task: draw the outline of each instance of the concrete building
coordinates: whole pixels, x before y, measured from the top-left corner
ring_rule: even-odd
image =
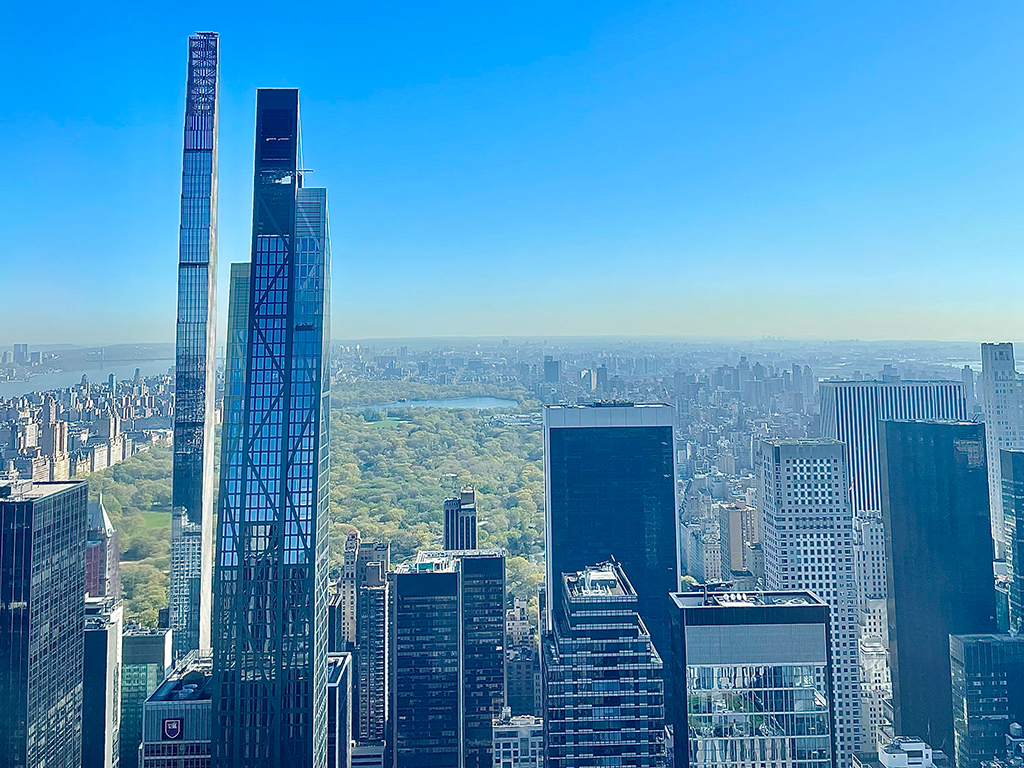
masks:
[[[673,639],[677,664],[672,677],[668,707],[672,727],[675,768],[740,768],[746,766],[806,766],[810,768],[833,768],[837,763],[832,706],[833,697],[828,605],[811,592],[799,591],[743,593],[700,592],[672,594]]]
[[[970,422],[934,422],[882,421],[879,426],[879,449],[886,548],[889,643],[894,712],[894,730],[897,735],[925,734],[933,747],[951,753],[954,741],[949,654],[949,635],[993,632],[996,628],[994,578],[989,566],[992,554],[984,425]]]
[[[545,764],[544,723],[542,718],[528,715],[513,716],[510,709],[506,707],[501,716],[493,721],[493,768],[542,768]]]
[[[950,768],[950,762],[942,751],[932,749],[928,743],[917,737],[897,737],[889,743],[880,745],[876,753],[866,753],[856,758],[854,764],[855,768]]]
[[[981,385],[983,394],[986,448],[987,455],[992,459],[988,464],[988,473],[992,534],[995,544],[995,558],[1004,559],[1006,547],[1001,472],[1001,465],[998,459],[1000,450],[1024,450],[1024,378],[1016,372],[1013,345],[1009,343],[981,344],[982,364]]]
[[[84,482],[42,483],[0,480],[0,589],[4,602],[0,629],[0,712],[0,758],[11,765],[56,768],[80,768],[82,761],[82,710],[84,642],[85,544],[88,489]]]
[[[143,717],[143,738],[141,752],[141,768],[211,768],[211,734],[213,715],[211,710],[212,658],[193,652],[177,662],[175,669],[145,702]]]
[[[847,456],[844,444],[832,439],[809,440],[774,439],[762,441],[759,456],[759,506],[765,562],[765,587],[773,591],[804,590],[814,593],[830,606],[831,648],[837,766],[848,768],[853,755],[861,752],[866,730],[861,721],[858,627],[859,605],[854,574],[853,517],[847,483]]]
[[[89,502],[87,518],[85,569],[86,595],[93,597],[109,597],[119,601],[121,594],[120,567],[120,540],[119,533],[112,525],[100,495],[96,502]]]
[[[123,608],[118,599],[86,597],[86,606],[84,650],[82,768],[118,768],[120,759],[120,734]]]
[[[553,627],[544,637],[542,663],[547,761],[549,768],[572,768],[597,765],[617,765],[650,768],[665,766],[665,727],[663,670],[662,660],[638,611],[638,597],[620,564],[609,562],[562,575],[560,596]]]

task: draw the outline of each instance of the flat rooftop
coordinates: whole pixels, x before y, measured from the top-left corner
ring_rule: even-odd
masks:
[[[612,597],[635,597],[635,592],[621,568],[617,564],[608,562],[596,565],[575,573],[569,573],[563,574],[566,590],[571,598]]]
[[[23,501],[44,498],[85,484],[85,481],[43,482],[37,482],[29,480],[0,480],[0,501]]]
[[[148,700],[154,702],[190,701],[207,700],[212,699],[212,657],[202,657],[198,658],[186,656],[184,660],[178,666],[154,692]]]
[[[673,593],[671,596],[677,606],[688,608],[724,608],[770,606],[822,606],[827,604],[811,592],[794,590],[769,592],[761,591],[739,592],[708,592],[698,591],[682,593]]]

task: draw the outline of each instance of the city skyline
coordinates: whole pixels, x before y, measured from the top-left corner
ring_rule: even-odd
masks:
[[[456,335],[467,327],[493,335],[604,334],[987,339],[1022,323],[1011,288],[1021,276],[1018,216],[1024,127],[1016,34],[1023,12],[1010,4],[883,7],[701,8],[691,3],[630,8],[601,3],[552,9],[527,5],[463,15],[458,6],[388,9],[309,8],[319,23],[302,27],[303,49],[294,57],[264,57],[251,17],[229,6],[81,19],[73,9],[46,24],[53,51],[42,63],[13,40],[13,105],[0,113],[7,134],[31,156],[36,170],[3,197],[13,223],[0,245],[13,281],[21,283],[42,260],[66,277],[53,286],[56,311],[27,319],[31,292],[13,297],[0,312],[0,326],[32,343],[170,340],[173,327],[174,200],[178,183],[182,39],[194,29],[217,29],[230,53],[223,73],[220,322],[223,327],[229,263],[247,253],[251,119],[256,85],[302,86],[310,102],[316,148],[315,182],[340,190],[338,226],[347,234],[335,288],[335,338]],[[430,297],[456,278],[480,297],[450,321]],[[81,316],[70,296],[93,289],[118,298]],[[104,65],[110,45],[122,51],[120,78],[99,82],[89,73]],[[34,28],[36,10],[21,5],[13,11],[11,26]],[[115,204],[123,213],[114,239],[100,207]],[[119,193],[125,178],[132,179],[133,195]]]

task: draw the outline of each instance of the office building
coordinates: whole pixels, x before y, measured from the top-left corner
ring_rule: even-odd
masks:
[[[0,707],[0,763],[17,766],[45,765],[49,768],[79,768],[82,761],[82,698],[84,645],[85,539],[87,508],[87,485],[83,482],[42,483],[0,480],[0,594],[4,595],[0,608]],[[49,631],[38,633],[38,627],[47,627]]]
[[[120,539],[119,534],[112,525],[100,495],[96,502],[88,502],[85,562],[85,578],[86,594],[91,597],[109,597],[119,601],[121,594],[120,569],[119,565],[120,553]]]
[[[839,768],[849,767],[853,755],[861,752],[866,730],[861,720],[858,630],[859,605],[853,563],[853,516],[847,484],[847,454],[844,444],[836,440],[773,439],[762,441],[759,456],[759,506],[765,562],[765,587],[771,591],[810,590],[829,606],[833,688],[832,710],[835,718],[834,741]]]
[[[388,743],[393,768],[461,768],[462,696],[462,670],[460,648],[460,583],[457,560],[446,558],[412,566],[401,566],[391,573],[390,678],[390,728]]]
[[[325,352],[329,344],[329,245],[325,189],[303,188],[300,173],[298,90],[260,89],[257,95],[257,116],[252,249],[244,394],[240,399],[241,414],[227,417],[241,432],[240,446],[228,453],[219,496],[213,695],[215,762],[224,768],[262,765],[321,766],[325,758],[327,622],[327,497],[329,389]]]
[[[545,634],[542,653],[543,695],[548,767],[555,768],[602,765],[634,766],[644,768],[665,765],[665,727],[663,663],[638,610],[639,600],[622,566],[611,561],[564,574],[560,580],[561,591],[552,629]]]
[[[988,566],[992,558],[984,425],[966,422],[881,421],[879,425],[879,451],[887,575],[887,610],[895,731],[897,735],[923,734],[934,748],[951,753],[953,744],[949,635],[995,632],[995,601],[992,571]]]
[[[1003,500],[1001,474],[1001,464],[998,459],[1000,450],[1024,450],[1024,378],[1016,372],[1013,345],[1009,343],[983,343],[981,347],[982,359],[982,390],[983,394],[986,447],[987,454],[991,459],[988,464],[988,473],[992,529],[996,558],[1003,559],[1006,555],[1005,525],[1003,518]]]
[[[178,275],[178,305],[176,335],[172,516],[178,523],[172,532],[170,619],[177,656],[194,649],[210,647],[213,499],[213,428],[216,355],[216,276],[217,272],[218,100],[219,41],[217,33],[198,33],[189,37],[188,76],[185,111]],[[179,538],[193,526],[198,529],[200,555],[198,568],[194,568],[194,558],[174,552],[179,546],[190,548],[194,545]]]
[[[507,706],[502,712],[501,717],[493,720],[493,768],[543,768],[545,752],[544,741],[544,724],[542,718],[529,715],[521,715],[513,716]]]
[[[561,575],[614,559],[624,568],[636,593],[640,613],[660,654],[669,643],[667,594],[678,590],[679,568],[673,438],[675,410],[667,405],[616,404],[583,406],[551,406],[544,408],[544,441],[546,520],[546,583],[556,589],[543,620],[548,627],[561,595]]]
[[[120,757],[120,730],[123,609],[121,603],[111,598],[86,598],[84,654],[83,695],[82,768],[118,768]]]
[[[357,610],[353,706],[355,713],[355,738],[362,743],[381,742],[385,739],[388,713],[389,691],[388,686],[390,585],[388,578],[390,551],[388,543],[372,542],[365,548],[368,554],[378,558],[362,564],[357,595]]]
[[[351,768],[352,721],[352,674],[351,655],[347,653],[329,653],[327,660],[327,713],[326,764],[327,768]]]
[[[840,440],[847,445],[849,480],[852,505],[855,515],[881,510],[877,424],[879,420],[963,420],[968,418],[962,381],[901,381],[897,379],[886,381],[822,381],[819,386],[822,437]]]
[[[977,635],[954,635],[949,638],[952,685],[952,709],[955,740],[955,761],[958,768],[981,768],[982,761],[1004,756],[1007,731],[1011,723],[1021,723],[1024,718],[1024,637],[1005,634],[981,634]]]
[[[21,365],[29,365],[29,344],[13,344],[13,363]]]
[[[1011,450],[1000,450],[1002,511],[1004,522],[1004,531],[1006,566],[1007,617],[1006,626],[1016,632],[1024,628],[1024,451]]]
[[[460,496],[445,498],[443,508],[443,549],[448,550],[471,550],[477,548],[477,519],[475,490],[473,486],[468,485],[461,488]]]
[[[544,379],[545,383],[558,383],[561,378],[561,360],[555,360],[552,356],[545,356],[543,365]]]
[[[145,703],[143,715],[143,738],[141,752],[141,768],[209,768],[212,764],[211,734],[214,718],[211,708],[213,679],[210,657],[193,652],[178,661],[175,668]]]
[[[139,749],[142,739],[142,721],[145,702],[162,682],[171,670],[172,660],[171,630],[166,628],[158,629],[129,624],[124,627],[122,637],[121,698],[120,739],[120,768],[139,768]]]
[[[513,608],[506,610],[505,650],[506,654],[506,680],[505,703],[513,716],[525,715],[539,716],[541,711],[541,692],[540,669],[536,630],[527,614],[527,600],[520,598],[513,598]]]
[[[719,593],[705,591],[672,594],[672,625],[675,663],[667,706],[673,726],[676,768],[763,766],[804,766],[808,768],[833,768],[838,765],[834,728],[829,606],[810,591]]]

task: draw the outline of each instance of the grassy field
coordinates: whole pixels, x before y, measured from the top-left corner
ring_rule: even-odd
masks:
[[[169,533],[171,525],[171,516],[169,511],[150,511],[141,513],[144,529],[148,531],[154,531],[165,530]]]

